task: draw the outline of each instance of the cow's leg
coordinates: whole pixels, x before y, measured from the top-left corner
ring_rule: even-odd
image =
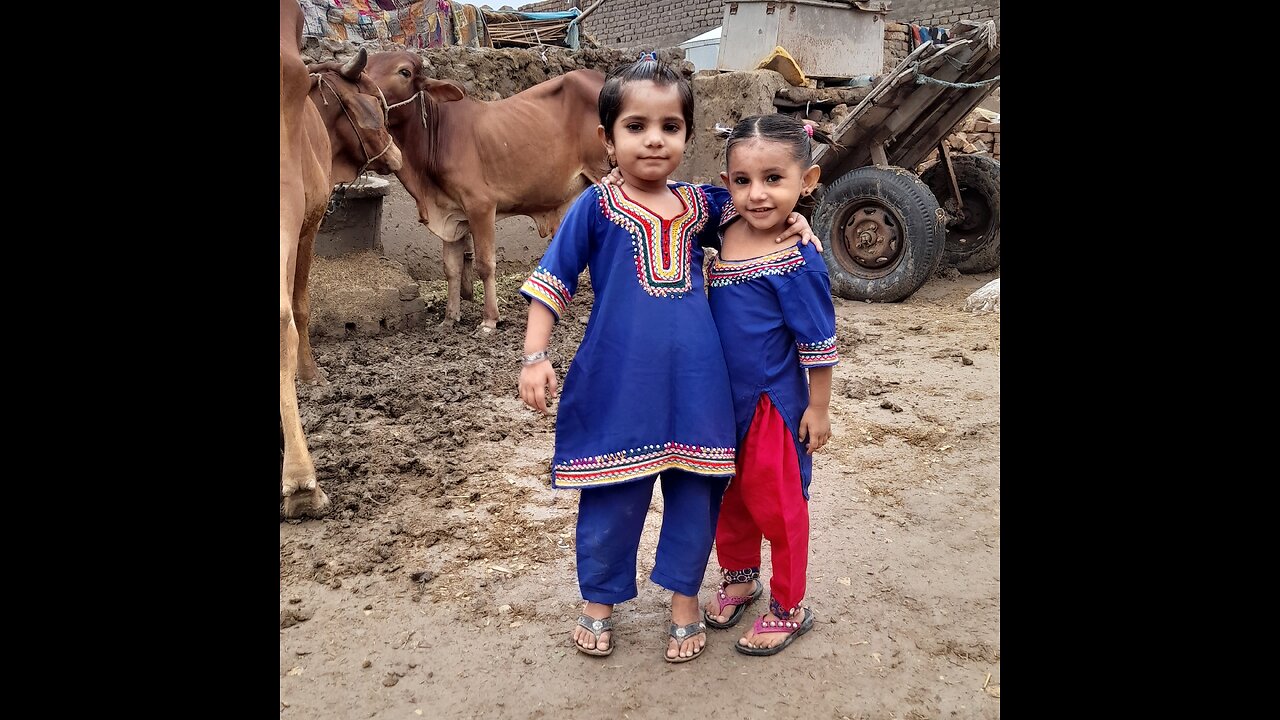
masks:
[[[295,382],[295,372],[298,361],[299,336],[292,309],[292,282],[296,269],[297,238],[287,230],[282,217],[280,268],[280,420],[284,437],[284,453],[281,494],[284,498],[285,515],[290,518],[308,514],[316,514],[328,504],[329,500],[317,483],[314,466],[308,450],[300,420]]]
[[[469,233],[465,240],[468,247],[463,251],[463,264],[460,283],[460,298],[469,301],[474,301],[474,281],[475,277],[474,268],[474,237]]]
[[[298,248],[292,298],[293,317],[298,330],[299,347],[298,352],[298,376],[300,380],[312,385],[326,384],[325,376],[316,364],[309,337],[309,273],[313,257],[314,241],[320,225],[316,225],[313,229],[303,231]]]
[[[480,332],[486,334],[494,331],[499,320],[496,292],[496,257],[495,238],[496,208],[491,207],[481,216],[469,217],[475,250],[475,267],[483,282],[484,294],[484,307]]]
[[[461,320],[460,301],[460,288],[464,263],[463,254],[467,245],[463,239],[451,240],[447,239],[443,244],[442,252],[447,283],[447,298],[445,314],[442,327],[450,327]]]

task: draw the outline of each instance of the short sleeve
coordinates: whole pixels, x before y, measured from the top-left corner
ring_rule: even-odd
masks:
[[[588,263],[593,225],[600,214],[597,188],[593,186],[586,189],[570,207],[554,235],[545,254],[532,274],[520,287],[520,294],[532,301],[539,301],[549,309],[558,321],[575,293],[579,276]]]
[[[781,286],[779,293],[785,323],[795,336],[801,366],[808,368],[835,366],[839,361],[836,339],[834,306],[832,299],[829,279],[824,269],[818,270],[807,267],[794,275],[788,282]]]

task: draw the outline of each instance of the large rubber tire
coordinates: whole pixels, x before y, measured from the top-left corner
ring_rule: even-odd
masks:
[[[931,190],[949,216],[943,261],[943,265],[953,267],[965,274],[988,272],[1000,266],[1000,162],[986,155],[954,155],[952,162],[964,207],[963,213],[958,214],[952,191],[941,162],[929,168],[921,177]]]
[[[811,223],[815,233],[824,243],[824,257],[834,294],[846,299],[882,302],[898,302],[910,296],[928,280],[939,266],[943,253],[945,216],[929,188],[914,174],[902,168],[866,166],[849,172],[825,188]]]

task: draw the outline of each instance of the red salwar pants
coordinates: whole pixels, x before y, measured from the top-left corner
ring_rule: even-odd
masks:
[[[773,574],[770,581],[771,611],[782,618],[798,609],[806,591],[807,556],[809,533],[808,507],[802,491],[798,459],[793,438],[784,421],[766,393],[762,393],[746,436],[739,446],[735,477],[731,480],[723,498],[716,534],[717,560],[727,574],[760,567],[762,536],[770,542]]]

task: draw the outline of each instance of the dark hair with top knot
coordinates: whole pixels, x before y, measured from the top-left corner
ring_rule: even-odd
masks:
[[[629,83],[647,80],[661,86],[676,85],[680,95],[683,115],[686,126],[686,141],[692,136],[694,125],[694,97],[691,84],[678,70],[658,60],[656,53],[647,52],[632,64],[617,68],[608,75],[599,96],[598,107],[601,123],[609,140],[613,142],[613,127],[621,110],[625,87]]]
[[[786,114],[780,113],[771,113],[744,118],[729,132],[726,142],[726,171],[730,154],[736,144],[755,138],[761,138],[787,145],[798,163],[805,168],[813,164],[811,140],[832,146],[836,143],[827,134],[814,129],[811,136],[804,122]]]

